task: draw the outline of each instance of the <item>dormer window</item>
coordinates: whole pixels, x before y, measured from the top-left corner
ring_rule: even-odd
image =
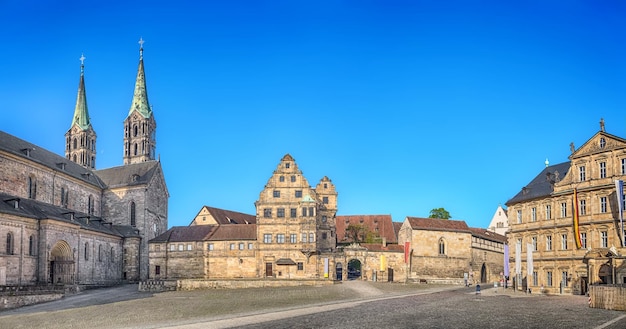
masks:
[[[606,145],[606,141],[605,138],[600,138],[599,145],[602,150]]]

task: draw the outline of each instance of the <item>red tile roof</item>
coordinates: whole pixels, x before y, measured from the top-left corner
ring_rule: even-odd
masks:
[[[469,228],[473,235],[487,240],[505,243],[507,243],[507,238],[504,236],[488,230],[480,228]]]
[[[361,243],[360,246],[365,248],[369,250],[369,251],[376,252],[386,251],[391,252],[404,252],[404,246],[396,244],[387,244],[384,248],[381,243],[373,244],[369,244]]]
[[[256,216],[238,212],[211,207],[205,205],[202,209],[206,208],[218,224],[256,224]],[[198,213],[196,217],[200,214]]]
[[[351,238],[346,236],[346,228],[351,224],[358,224],[363,225],[373,232],[377,232],[380,236],[386,238],[387,243],[397,243],[397,237],[392,220],[391,215],[348,215],[344,216],[336,216],[336,223],[337,243],[349,243],[354,242]]]
[[[248,240],[256,240],[256,224],[225,224],[223,225],[219,225],[215,231],[209,236],[207,240],[216,241]]]
[[[469,228],[465,222],[460,220],[450,220],[430,218],[407,217],[407,219],[414,230],[426,230],[449,231],[461,231],[470,232]]]

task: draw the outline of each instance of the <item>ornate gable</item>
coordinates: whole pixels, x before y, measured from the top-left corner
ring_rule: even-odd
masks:
[[[570,159],[571,160],[579,159],[587,156],[609,151],[622,150],[622,149],[626,151],[626,140],[622,138],[609,134],[603,131],[597,133],[580,147],[571,154]],[[574,147],[572,144],[571,146],[572,150]]]

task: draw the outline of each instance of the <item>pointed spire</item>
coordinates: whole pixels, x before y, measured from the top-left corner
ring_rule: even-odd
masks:
[[[83,130],[87,130],[91,126],[90,119],[88,111],[86,95],[84,79],[84,63],[85,57],[83,53],[79,59],[81,62],[81,69],[80,78],[76,103],[74,114],[71,126],[77,125]]]
[[[143,45],[145,41],[141,37],[139,41],[140,47],[140,58],[137,76],[136,78],[135,87],[132,103],[129,112],[129,116],[135,111],[139,112],[144,118],[148,118],[152,115],[152,110],[149,104],[148,99],[145,77],[144,67],[143,60]]]

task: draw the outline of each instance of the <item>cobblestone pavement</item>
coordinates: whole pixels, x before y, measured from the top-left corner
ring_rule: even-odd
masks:
[[[398,284],[351,281],[330,286],[271,288],[177,292],[144,295],[123,287],[85,293],[80,299],[74,296],[46,304],[60,303],[55,307],[38,305],[12,311],[0,312],[0,328],[188,328],[223,328],[234,327],[257,328],[417,328],[582,328],[609,329],[626,328],[626,313],[588,308],[586,296],[541,296],[488,288],[477,296],[472,288],[410,284]]]

